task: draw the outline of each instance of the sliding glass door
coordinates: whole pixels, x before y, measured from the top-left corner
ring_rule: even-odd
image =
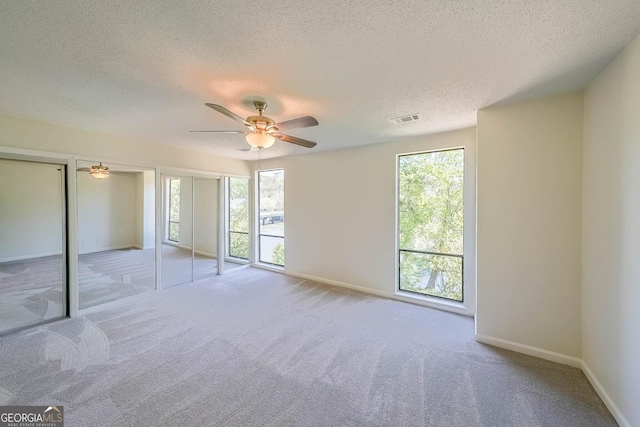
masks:
[[[193,187],[194,179],[190,176],[170,176],[162,175],[163,187],[163,205],[164,229],[162,234],[163,238],[161,244],[162,268],[162,289],[193,281],[193,198],[194,192]]]
[[[67,313],[66,246],[65,177],[66,165],[0,159],[0,237],[0,333],[6,332],[64,317]]]

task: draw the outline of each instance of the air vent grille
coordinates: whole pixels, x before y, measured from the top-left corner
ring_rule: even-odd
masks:
[[[420,119],[419,114],[416,113],[404,116],[395,118],[392,119],[392,122],[396,124],[401,124],[419,120]]]

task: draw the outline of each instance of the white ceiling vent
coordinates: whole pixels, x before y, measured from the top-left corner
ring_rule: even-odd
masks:
[[[404,116],[391,119],[393,123],[398,124],[400,124],[419,120],[420,119],[419,115],[417,113]]]

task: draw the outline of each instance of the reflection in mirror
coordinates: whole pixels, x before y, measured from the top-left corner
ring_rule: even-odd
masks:
[[[217,275],[218,237],[218,179],[194,178],[194,264],[193,279],[194,281]]]
[[[79,297],[79,308],[82,309],[155,289],[155,171],[146,169],[110,164],[98,165],[94,168],[95,162],[78,161],[77,174],[79,275],[78,279]]]
[[[249,224],[249,180],[245,178],[226,177],[226,206],[227,210],[226,215],[226,225],[227,235],[225,240],[226,244],[226,251],[225,270],[227,270],[245,265],[249,262],[250,245]]]
[[[66,269],[64,237],[64,175],[65,167],[60,165],[0,159],[0,333],[66,316]]]
[[[163,191],[163,207],[162,258],[162,288],[165,289],[173,286],[193,281],[193,259],[193,177],[183,176],[162,175]]]

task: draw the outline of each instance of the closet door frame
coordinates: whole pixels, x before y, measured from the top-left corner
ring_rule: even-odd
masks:
[[[13,160],[58,165],[62,167],[62,175],[61,185],[63,185],[62,192],[62,245],[63,268],[62,281],[64,295],[63,302],[63,312],[62,316],[35,324],[17,328],[5,333],[13,333],[20,330],[70,317],[76,317],[78,313],[77,274],[77,211],[76,188],[76,178],[75,173],[69,173],[70,167],[75,170],[76,156],[37,150],[33,150],[4,146],[0,146],[0,159]]]
[[[164,230],[164,211],[165,207],[164,192],[164,176],[173,176],[190,177],[195,183],[195,178],[216,179],[222,182],[223,178],[221,173],[181,168],[165,167],[156,168],[156,242],[162,242]],[[162,244],[156,244],[156,287],[159,293],[162,291]],[[218,234],[218,247],[217,252],[219,253],[220,249],[219,245],[222,221],[219,219],[217,224]],[[193,263],[194,239],[195,227],[192,226],[192,276],[193,279]],[[192,204],[194,204],[195,185],[192,185]],[[218,193],[218,210],[220,210],[221,197],[224,196]],[[221,274],[220,256],[218,258],[218,274]],[[193,219],[195,215],[194,209],[192,209],[192,224],[194,224]]]

